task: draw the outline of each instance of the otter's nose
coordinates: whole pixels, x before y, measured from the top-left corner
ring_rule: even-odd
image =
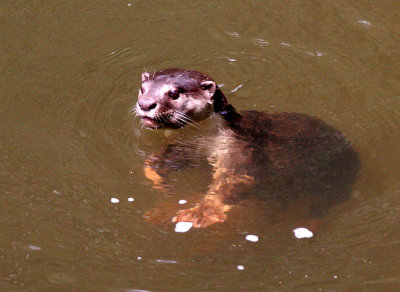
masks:
[[[144,99],[138,102],[140,108],[144,111],[149,111],[157,107],[157,103],[150,99]]]

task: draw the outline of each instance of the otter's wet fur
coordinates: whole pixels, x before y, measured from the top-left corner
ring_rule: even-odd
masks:
[[[213,178],[205,195],[194,207],[179,211],[173,218],[173,222],[192,222],[194,227],[204,227],[226,220],[228,211],[236,204],[255,191],[260,198],[267,200],[273,198],[285,199],[297,196],[311,196],[310,218],[319,216],[349,196],[360,164],[357,154],[343,135],[336,129],[317,118],[298,113],[272,113],[256,111],[245,111],[238,113],[228,101],[213,79],[205,74],[194,70],[174,69],[164,69],[151,74],[146,72],[142,74],[142,83],[135,111],[144,126],[155,129],[166,128],[180,128],[190,125],[196,126],[203,120],[213,117],[218,129],[216,133],[202,133],[199,143],[207,145],[207,158],[213,169]],[[174,170],[184,156],[185,162],[192,156],[197,160],[199,155],[190,155],[190,147],[185,148],[178,145],[170,145],[163,151],[151,154],[144,164],[144,170],[147,177],[153,181],[155,188],[162,190],[168,173]]]

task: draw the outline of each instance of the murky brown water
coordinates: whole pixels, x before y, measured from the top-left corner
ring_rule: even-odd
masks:
[[[158,291],[212,290],[345,291],[397,291],[400,287],[400,200],[400,150],[400,82],[400,7],[397,1],[214,1],[134,1],[1,1],[0,170],[1,221],[0,252],[0,291],[22,290],[131,291],[136,289]],[[160,133],[142,131],[127,113],[135,101],[142,70],[153,71],[165,67],[185,67],[207,72],[216,79],[231,102],[239,109],[301,112],[320,117],[340,130],[351,140],[362,161],[362,169],[350,199],[330,211],[324,219],[323,228],[311,239],[295,239],[289,222],[268,225],[272,220],[266,206],[251,198],[234,209],[226,223],[203,230],[192,230],[183,234],[175,233],[172,224],[152,225],[141,216],[159,204],[176,204],[180,198],[188,200],[205,189],[210,174],[203,171],[181,173],[176,178],[176,192],[171,198],[160,195],[141,172],[144,156],[160,146]],[[254,243],[244,240],[247,234],[258,234],[259,241]],[[111,204],[111,198],[119,198],[119,203]]]

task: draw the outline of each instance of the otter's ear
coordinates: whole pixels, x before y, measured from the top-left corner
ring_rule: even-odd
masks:
[[[145,73],[142,73],[142,82],[149,80],[150,78],[151,73],[147,72],[143,72]]]
[[[204,94],[207,98],[210,103],[214,102],[212,100],[212,99],[216,91],[216,83],[213,81],[207,80],[209,81],[205,81],[201,82],[200,87],[203,90]]]

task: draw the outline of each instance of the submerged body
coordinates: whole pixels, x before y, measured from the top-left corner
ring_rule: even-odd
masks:
[[[273,198],[283,199],[295,196],[312,196],[311,216],[319,216],[331,207],[349,196],[359,165],[358,156],[341,133],[319,119],[297,113],[271,113],[252,111],[245,111],[239,114],[227,101],[224,95],[210,77],[200,72],[177,69],[167,69],[152,74],[144,73],[142,77],[142,85],[135,111],[147,128],[179,128],[188,124],[197,126],[200,121],[212,117],[216,130],[196,136],[191,142],[206,145],[206,157],[213,168],[213,179],[204,197],[195,207],[179,211],[173,219],[174,222],[192,222],[194,227],[205,227],[213,223],[225,221],[229,209],[252,193],[257,192],[259,197],[267,200]],[[192,152],[194,148],[184,146],[185,142],[167,147],[164,151],[151,155],[145,162],[145,175],[152,180],[156,188],[162,189],[168,174],[177,165],[185,165],[191,157],[199,157]]]

